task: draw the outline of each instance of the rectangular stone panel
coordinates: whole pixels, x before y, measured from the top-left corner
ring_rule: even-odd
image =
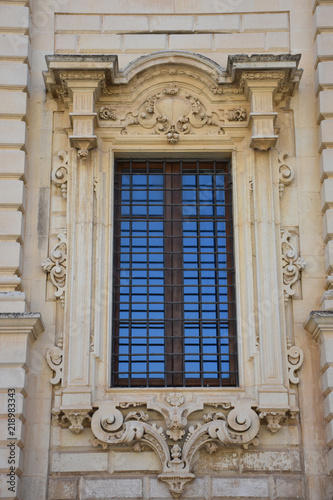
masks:
[[[0,208],[4,209],[19,210],[23,209],[24,199],[24,185],[23,181],[19,180],[14,180],[0,179]]]
[[[265,51],[265,33],[241,33],[231,36],[227,34],[215,34],[214,37],[215,43],[214,47],[217,52],[239,53],[239,51],[243,51],[246,46],[246,51],[259,50]]]
[[[165,35],[160,34],[154,35],[148,35],[130,34],[128,35],[123,35],[124,43],[124,50],[127,52],[132,52],[132,53],[149,51],[150,52],[166,49],[167,40]]]
[[[244,471],[301,471],[301,464],[299,452],[285,451],[278,450],[280,451],[256,451],[243,453],[240,457],[240,469]]]
[[[10,117],[12,116],[21,119],[25,117],[27,110],[27,94],[24,92],[0,92],[0,116]]]
[[[80,472],[84,473],[91,472],[91,473],[104,471],[108,471],[108,453],[88,453],[83,452],[79,453],[60,453],[59,456],[55,455],[52,461],[52,472]]]
[[[77,492],[78,478],[62,478],[58,477],[52,478],[52,476],[49,480],[49,491],[48,496],[49,500],[75,500],[77,497]]]
[[[101,28],[101,17],[98,15],[66,14],[55,14],[55,33],[64,32],[76,33],[87,32],[99,32]]]
[[[0,145],[15,148],[21,148],[25,145],[26,139],[26,126],[25,122],[13,120],[12,121],[6,120],[2,120],[4,121],[0,121]]]
[[[130,498],[139,499],[143,497],[143,492],[142,479],[126,478],[117,478],[111,479],[107,478],[103,479],[91,479],[83,477],[80,486],[80,500],[114,499],[120,500]]]
[[[21,212],[18,211],[14,212],[4,211],[0,213],[0,240],[8,240],[21,241],[23,233],[23,216]]]
[[[175,34],[169,36],[169,49],[174,50],[191,50],[203,52],[208,51],[212,51],[212,36],[208,34],[197,34],[189,35]]]
[[[333,89],[333,62],[329,61],[319,62],[315,74],[315,89],[317,95],[320,90],[327,89]]]
[[[212,496],[214,500],[225,498],[268,498],[268,482],[267,478],[241,478],[237,476],[230,478],[222,478],[212,477]]]
[[[78,40],[78,51],[82,53],[102,53],[100,52],[111,54],[119,52],[121,48],[121,38],[119,35],[107,34],[88,34],[86,35],[79,35]]]
[[[333,90],[326,90],[320,92],[317,99],[316,105],[317,123],[318,123],[323,119],[333,118]]]
[[[289,17],[287,13],[271,13],[263,14],[255,13],[253,14],[246,14],[242,15],[242,31],[246,32],[249,31],[255,31],[259,32],[266,31],[288,31],[289,27]]]
[[[0,29],[8,31],[15,30],[22,30],[26,31],[29,26],[29,8],[27,7],[16,5],[2,5],[1,8],[0,25]]]
[[[276,498],[280,499],[286,499],[290,500],[295,498],[296,499],[300,499],[304,498],[304,485],[303,478],[299,477],[282,477],[275,479],[275,492]]]
[[[9,34],[0,34],[0,57],[17,59],[24,60],[28,58],[29,50],[29,39],[27,35],[15,34]]]
[[[217,14],[215,15],[198,15],[194,26],[196,31],[200,31],[217,32],[215,33],[224,32],[222,33],[236,32],[240,31],[240,16],[232,14]]]
[[[333,12],[332,5],[321,5],[316,8],[314,15],[314,22],[315,34],[328,31],[333,31]]]
[[[138,32],[143,31],[148,32],[149,28],[148,16],[140,15],[105,15],[102,19],[103,32],[119,32],[117,33],[126,32]]]
[[[5,62],[0,62],[0,87],[8,87],[23,90],[28,86],[29,80],[29,74],[28,65],[23,63]]]
[[[318,137],[318,141],[319,151],[321,152],[323,148],[328,148],[333,147],[333,119],[325,119],[327,120],[322,120],[319,126]]]
[[[320,61],[332,60],[333,56],[333,34],[327,33],[318,34],[315,41],[314,48],[314,62],[316,66]]]
[[[22,248],[20,243],[14,242],[8,242],[0,241],[0,271],[8,271],[8,273],[13,273],[21,275],[22,273]]]
[[[333,366],[330,366],[323,374],[321,379],[322,385],[322,389],[324,396],[327,396],[332,390],[333,392]]]
[[[321,152],[320,159],[320,167],[321,181],[328,177],[332,177],[333,175],[333,149],[325,149]]]

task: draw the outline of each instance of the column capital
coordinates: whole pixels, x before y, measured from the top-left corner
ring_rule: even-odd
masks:
[[[233,82],[237,83],[243,89],[245,94],[251,105],[250,116],[251,138],[250,147],[261,150],[265,150],[275,147],[278,137],[275,133],[274,127],[278,112],[274,112],[274,102],[278,102],[287,96],[292,96],[298,87],[302,74],[302,70],[298,69],[300,54],[293,55],[289,54],[274,55],[270,54],[252,55],[254,56],[241,55],[229,56],[227,69]]]

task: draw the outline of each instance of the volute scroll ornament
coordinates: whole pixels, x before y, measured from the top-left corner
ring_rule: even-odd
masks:
[[[62,197],[66,199],[67,197],[67,191],[68,169],[68,164],[69,160],[68,157],[68,153],[64,151],[61,151],[57,154],[61,161],[60,165],[56,165],[53,169],[51,175],[52,182],[57,186],[61,188],[62,193]]]
[[[299,257],[298,253],[295,247],[291,242],[291,234],[285,228],[281,227],[281,239],[282,261],[283,282],[284,288],[284,297],[286,301],[294,296],[296,292],[292,287],[301,277],[301,272],[304,268],[306,264],[303,258]]]
[[[165,398],[166,403],[146,403],[148,409],[152,409],[159,412],[165,418],[165,426],[159,426],[152,420],[150,414],[143,411],[132,411],[125,415],[119,410],[120,404],[115,402],[101,403],[98,410],[94,413],[91,423],[92,431],[96,439],[95,444],[105,446],[134,446],[136,451],[140,451],[144,448],[152,448],[160,459],[162,470],[158,477],[162,481],[167,483],[173,497],[178,498],[182,495],[185,484],[196,478],[191,470],[195,453],[204,447],[210,454],[217,450],[218,446],[241,446],[246,447],[250,444],[258,445],[257,437],[260,427],[260,421],[257,414],[246,401],[239,401],[235,403],[234,408],[223,411],[213,411],[206,415],[201,422],[197,422],[193,425],[187,426],[187,418],[191,413],[202,409],[202,404],[188,403],[182,394],[170,393]]]
[[[57,235],[59,241],[53,248],[49,257],[42,262],[42,268],[44,272],[50,275],[51,280],[53,284],[57,289],[55,292],[55,297],[60,299],[63,308],[65,304],[66,276],[67,250],[67,235],[65,229],[64,232]]]

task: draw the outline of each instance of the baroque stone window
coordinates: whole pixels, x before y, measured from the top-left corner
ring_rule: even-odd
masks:
[[[235,385],[237,380],[236,359],[235,297],[232,234],[232,207],[230,162],[158,161],[139,161],[116,162],[115,182],[114,302],[112,386],[145,386],[170,387]]]
[[[293,345],[292,298],[304,264],[291,240],[291,233],[280,224],[284,188],[293,181],[292,159],[287,158],[292,149],[293,124],[290,98],[297,89],[302,72],[298,67],[300,55],[237,55],[230,57],[226,69],[200,55],[167,51],[142,57],[119,71],[116,56],[47,56],[48,70],[44,75],[47,89],[57,104],[53,141],[63,149],[53,152],[53,194],[58,196],[53,220],[58,221],[61,206],[67,223],[60,228],[57,242],[42,265],[61,303],[55,344],[47,353],[47,361],[55,373],[50,382],[55,385],[53,410],[54,422],[78,434],[89,426],[95,445],[105,448],[132,447],[137,451],[152,448],[161,461],[160,480],[167,482],[173,495],[179,498],[186,483],[194,479],[192,458],[202,447],[213,453],[218,446],[240,447],[259,444],[261,423],[275,434],[288,419],[297,417],[297,371],[302,363],[302,351]],[[156,300],[151,300],[142,282],[122,291],[121,274],[114,273],[113,263],[122,273],[125,262],[140,265],[160,265],[163,255],[163,266],[174,274],[163,274],[164,284],[156,283]],[[167,304],[166,321],[174,324],[174,329],[165,324],[163,347],[149,343],[164,330],[160,323],[152,337],[149,322],[130,330],[130,318],[122,317],[122,306],[134,305],[136,295],[142,295],[144,310],[161,312],[160,303]],[[199,316],[182,319],[186,306],[202,307]],[[203,277],[205,265],[214,265],[215,278]],[[205,318],[203,304],[213,306],[214,316]],[[185,276],[187,263],[194,270],[199,273]],[[164,239],[162,244],[159,233],[162,215]],[[206,292],[205,278],[215,280]],[[145,354],[141,349],[138,337],[145,342]],[[236,377],[236,338],[239,370]],[[168,202],[159,204],[161,191]],[[112,317],[115,343],[111,339]],[[231,203],[230,178],[234,195]],[[213,333],[205,331],[209,323]],[[114,316],[112,304],[117,304]]]

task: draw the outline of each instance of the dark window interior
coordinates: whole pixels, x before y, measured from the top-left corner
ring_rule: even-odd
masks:
[[[235,303],[233,251],[232,196],[230,161],[150,161],[117,161],[115,173],[114,309],[113,314],[112,385],[117,387],[228,386],[237,386]]]

